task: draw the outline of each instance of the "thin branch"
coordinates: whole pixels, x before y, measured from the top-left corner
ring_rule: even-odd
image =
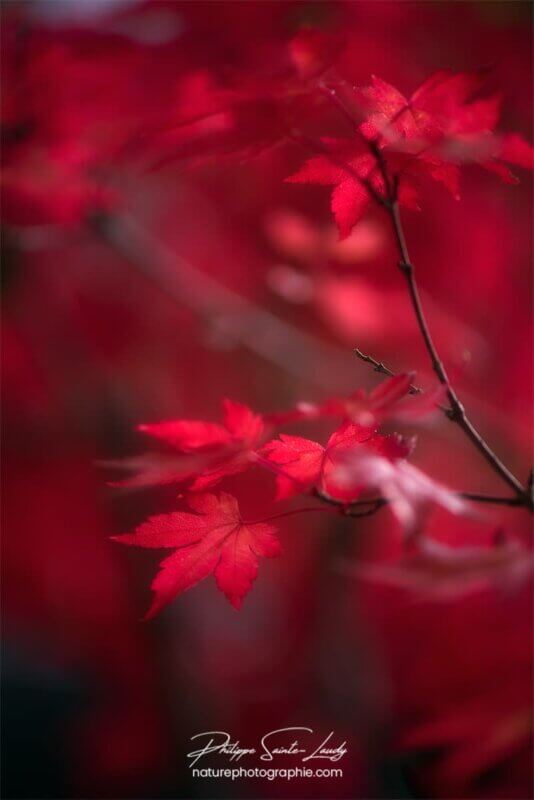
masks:
[[[465,499],[475,502],[511,506],[521,506],[525,505],[521,496],[514,496],[510,497],[489,495],[481,493],[467,492],[460,492],[459,494]]]
[[[387,499],[381,497],[359,500],[348,503],[332,497],[325,492],[317,488],[311,489],[311,494],[327,504],[336,507],[341,515],[348,517],[355,518],[365,517],[373,515],[388,503]]]
[[[464,407],[451,384],[445,367],[439,355],[431,334],[421,302],[413,264],[410,258],[399,209],[398,198],[398,178],[394,181],[389,203],[384,206],[391,222],[397,245],[400,258],[398,266],[405,278],[416,320],[434,371],[440,382],[445,388],[451,407],[448,417],[458,425],[493,469],[513,490],[523,505],[534,512],[534,505],[531,495],[518,479],[504,464],[490,447],[468,418]],[[370,143],[370,147],[380,167],[385,183],[388,184],[389,175],[383,154],[375,141]]]
[[[446,389],[447,396],[451,406],[451,411],[449,418],[458,425],[497,474],[508,484],[527,507],[534,511],[533,501],[519,480],[504,464],[490,447],[468,418],[464,407],[450,383],[446,370],[439,356],[428,326],[420,298],[413,265],[410,260],[399,211],[398,201],[395,197],[388,212],[393,227],[401,259],[399,263],[399,267],[406,280],[410,297],[419,328],[434,370],[440,382]]]
[[[326,503],[340,507],[346,515],[353,516],[350,512],[354,509],[356,512],[371,505],[373,513],[389,503],[387,498],[381,497],[359,500],[350,503],[334,498],[318,489],[314,489],[312,493],[319,499]],[[525,505],[523,499],[517,496],[499,496],[473,492],[460,491],[456,493],[464,499],[475,502],[516,507]],[[355,513],[356,517],[364,514]]]

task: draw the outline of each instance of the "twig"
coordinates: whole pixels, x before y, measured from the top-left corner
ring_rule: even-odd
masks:
[[[396,377],[396,374],[387,367],[383,363],[376,360],[371,356],[365,354],[357,348],[354,348],[354,352],[357,357],[364,362],[372,365],[375,372],[382,374],[389,377]],[[409,388],[409,394],[414,395],[424,393],[421,388],[411,384]]]
[[[364,354],[356,347],[353,352],[363,361],[372,365],[374,370],[379,373],[391,377],[396,377],[396,373],[395,373],[385,366],[383,362],[379,362],[369,355]],[[443,412],[446,417],[451,418],[452,413],[452,409],[439,403],[435,403],[436,408]],[[417,395],[425,393],[421,388],[411,384],[408,393],[412,395]]]

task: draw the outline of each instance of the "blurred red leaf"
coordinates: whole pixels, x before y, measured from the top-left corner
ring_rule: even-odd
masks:
[[[474,592],[481,591],[495,586],[505,591],[512,589],[525,581],[532,572],[534,565],[532,556],[525,547],[514,541],[499,542],[492,547],[453,547],[428,538],[420,538],[413,551],[394,563],[363,563],[347,566],[347,573],[380,584],[394,586],[424,597],[430,597],[434,600],[450,601]]]
[[[198,475],[190,488],[194,490],[205,489],[214,485],[224,477],[242,472],[254,463],[253,452],[260,441],[264,430],[263,420],[246,406],[229,400],[223,400],[224,419],[223,425],[195,420],[174,420],[158,423],[139,425],[138,429],[175,449],[185,453],[205,454],[206,458],[204,465],[198,465]]]
[[[438,483],[411,464],[399,458],[392,460],[390,452],[380,454],[374,453],[366,446],[362,448],[351,448],[344,453],[341,462],[337,464],[333,478],[336,484],[349,494],[354,486],[363,485],[377,490],[388,502],[392,511],[402,525],[407,535],[413,536],[419,533],[432,505],[436,504],[454,514],[465,514],[470,512],[470,505],[457,494]]]

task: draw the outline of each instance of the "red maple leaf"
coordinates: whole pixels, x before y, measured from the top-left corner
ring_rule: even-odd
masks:
[[[254,463],[254,451],[261,439],[264,429],[263,419],[246,406],[227,399],[223,401],[223,425],[197,420],[172,420],[159,423],[138,425],[138,429],[166,444],[174,450],[191,454],[203,454],[206,458],[206,464],[200,466],[197,477],[190,488],[194,490],[201,490],[213,486],[224,477],[242,472]]]
[[[152,618],[165,606],[177,596],[213,573],[219,589],[224,593],[234,608],[239,609],[258,574],[258,557],[275,557],[281,553],[281,546],[275,535],[276,528],[270,523],[248,523],[243,521],[236,498],[225,493],[219,495],[209,494],[191,495],[188,500],[190,507],[197,513],[175,512],[152,517],[138,527],[134,533],[111,537],[121,543],[149,548],[175,548],[175,552],[160,563],[160,569],[151,586],[156,596],[144,619]]]
[[[471,103],[469,101],[473,94],[481,88],[484,80],[484,71],[453,73],[449,70],[440,70],[429,77],[407,98],[393,86],[376,76],[372,76],[370,85],[356,90],[356,97],[367,119],[359,128],[367,137],[373,139],[385,137],[388,141],[394,138],[433,140],[439,139],[447,132],[470,133],[482,130],[492,130],[498,121],[500,98],[495,96]]]
[[[326,186],[334,186],[331,199],[331,209],[338,227],[341,239],[347,238],[355,225],[365,213],[372,199],[370,188],[377,196],[385,198],[386,192],[382,175],[377,167],[376,158],[370,153],[364,140],[359,134],[353,139],[340,139],[322,138],[324,153],[311,158],[295,173],[285,179],[288,183],[316,184]],[[406,207],[417,209],[417,187],[406,168],[403,181],[399,184],[399,203]],[[399,160],[407,161],[406,155],[394,154],[396,172],[400,169]]]
[[[366,141],[380,148],[381,156],[389,175],[394,176],[398,183],[398,199],[401,205],[417,209],[418,185],[424,176],[440,182],[458,199],[459,195],[459,164],[476,163],[497,174],[505,181],[518,182],[504,162],[527,168],[533,167],[533,149],[519,134],[499,136],[494,133],[500,111],[500,96],[471,100],[473,94],[479,90],[483,81],[483,72],[456,73],[444,70],[431,76],[407,99],[393,86],[374,76],[369,86],[355,90],[353,100],[364,118],[353,139],[323,139],[321,146],[325,152],[311,158],[295,173],[288,178],[287,182],[334,186],[330,205],[342,239],[346,238],[365,212],[374,195],[387,200],[382,172]]]
[[[344,454],[362,446],[371,451],[392,459],[407,457],[411,449],[411,445],[399,436],[384,436],[377,434],[376,429],[347,422],[331,435],[325,447],[318,443],[301,437],[281,434],[279,438],[268,443],[260,450],[260,455],[270,462],[278,473],[277,480],[277,499],[284,499],[308,490],[315,486],[336,499],[348,501],[356,499],[365,486],[365,480],[347,487],[335,480],[335,471],[344,461]]]
[[[357,97],[368,119],[360,126],[360,131],[366,138],[378,141],[381,147],[397,149],[415,156],[421,167],[438,180],[458,182],[456,164],[475,162],[496,173],[506,182],[518,182],[503,162],[526,168],[533,168],[533,148],[518,134],[498,135],[494,133],[499,119],[502,98],[498,95],[479,97],[485,76],[485,70],[457,73],[441,69],[426,80],[407,99],[391,85],[373,76],[371,85],[357,91]],[[448,176],[442,170],[447,166]],[[432,164],[436,172],[432,175]]]

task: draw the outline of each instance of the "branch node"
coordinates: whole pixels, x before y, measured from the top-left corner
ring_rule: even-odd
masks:
[[[413,265],[409,262],[402,260],[401,259],[398,263],[399,268],[404,275],[410,276],[414,273],[414,269]]]
[[[465,409],[462,403],[456,399],[452,407],[447,414],[449,418],[453,421],[457,423],[462,423],[465,419]]]

